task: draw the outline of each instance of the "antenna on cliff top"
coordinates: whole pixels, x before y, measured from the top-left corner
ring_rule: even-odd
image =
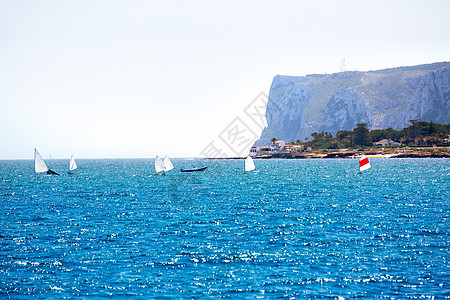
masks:
[[[345,58],[342,58],[340,62],[340,72],[345,72]]]

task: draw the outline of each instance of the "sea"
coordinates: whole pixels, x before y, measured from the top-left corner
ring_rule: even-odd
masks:
[[[73,175],[66,174],[68,160],[47,160],[47,166],[62,175],[35,175],[32,160],[0,160],[0,298],[22,299],[121,298],[154,299],[342,299],[370,298],[395,299],[450,299],[450,159],[370,159],[371,169],[360,173],[357,159],[310,159],[287,160],[281,159],[255,160],[256,171],[243,173],[244,160],[220,160],[172,159],[175,169],[163,175],[154,173],[154,159],[80,159],[78,173]],[[204,172],[182,173],[181,168],[193,168],[208,166]]]

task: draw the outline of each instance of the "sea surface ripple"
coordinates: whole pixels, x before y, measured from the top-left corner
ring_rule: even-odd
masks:
[[[0,297],[17,299],[133,297],[140,298],[237,298],[241,299],[268,298],[309,298],[324,299],[383,298],[437,299],[450,298],[450,159],[371,159],[372,168],[362,173],[358,172],[358,161],[353,159],[307,160],[255,160],[256,172],[243,174],[243,160],[198,160],[174,159],[175,170],[163,175],[154,175],[153,159],[77,160],[80,170],[79,174],[69,176],[65,172],[67,160],[48,160],[47,164],[62,176],[45,176],[33,174],[33,161],[0,161]],[[207,171],[195,173],[179,173],[180,168],[208,166]]]

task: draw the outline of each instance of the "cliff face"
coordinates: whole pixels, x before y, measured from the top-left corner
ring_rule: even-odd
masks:
[[[269,145],[272,138],[284,139],[289,142],[299,139],[303,141],[311,138],[311,133],[316,132],[327,131],[333,134],[341,130],[352,130],[356,123],[367,123],[370,129],[384,129],[389,127],[398,130],[410,125],[409,120],[421,120],[444,124],[450,123],[450,62],[365,72],[346,72],[327,75],[310,75],[302,77],[276,75],[270,89],[266,115],[268,126],[264,129],[260,138],[254,145]]]
[[[411,100],[405,109],[400,111],[396,114],[392,113],[386,116],[384,124],[384,128],[401,128],[411,120],[417,120],[432,121],[436,123],[445,124],[450,123],[450,67],[446,67],[426,74],[423,78]]]
[[[352,89],[345,89],[347,90],[338,91],[329,101],[324,110],[324,119],[320,128],[328,132],[334,132],[336,128],[353,128],[355,123],[367,123],[370,128],[373,125],[374,121],[372,109],[371,108],[363,97]]]
[[[266,115],[267,123],[270,124],[264,131],[267,136],[271,136],[269,140],[275,135],[282,136],[287,140],[294,139],[301,134],[301,130],[303,125],[303,111],[310,101],[310,92],[305,85],[296,84],[297,77],[277,76],[273,80],[271,89],[269,93],[269,101],[267,105]]]

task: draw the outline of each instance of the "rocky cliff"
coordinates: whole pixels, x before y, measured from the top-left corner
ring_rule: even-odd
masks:
[[[444,62],[424,65],[364,72],[344,72],[327,75],[309,75],[301,77],[276,75],[270,89],[266,113],[266,117],[268,125],[263,131],[260,138],[254,145],[268,145],[272,138],[284,139],[289,142],[299,139],[303,141],[311,138],[311,133],[316,132],[327,131],[333,134],[341,130],[352,130],[356,123],[367,123],[370,129],[379,129],[392,128],[398,130],[410,125],[409,120],[421,120],[444,124],[450,123],[450,62]]]

